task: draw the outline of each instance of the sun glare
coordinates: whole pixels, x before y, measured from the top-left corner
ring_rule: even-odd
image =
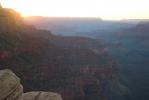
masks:
[[[147,0],[3,0],[1,1],[3,6],[6,7],[12,8],[19,12],[24,16],[43,16],[62,17],[99,17],[105,19],[130,19],[134,18],[136,19],[145,18],[145,19],[149,18],[149,13],[148,15],[149,9],[149,5],[148,7],[149,1]]]

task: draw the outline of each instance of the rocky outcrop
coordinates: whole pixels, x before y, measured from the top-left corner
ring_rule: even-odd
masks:
[[[20,79],[11,71],[7,69],[5,70],[0,70],[0,100],[62,100],[61,95],[57,94],[58,93],[46,92],[41,92],[43,91],[37,92],[33,92],[23,93],[23,87],[20,83]]]
[[[24,93],[23,96],[24,99],[22,100],[62,100],[61,95],[57,94],[58,93],[47,92],[43,92],[39,91],[41,92],[32,92]]]
[[[20,83],[20,80],[12,71],[8,70],[1,70],[0,73],[0,100],[23,100],[22,98],[23,88]]]

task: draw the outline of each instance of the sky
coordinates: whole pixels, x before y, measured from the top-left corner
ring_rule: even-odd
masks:
[[[104,19],[116,20],[123,19],[149,19],[149,0],[0,0],[0,3],[1,1],[3,7],[12,8],[17,11],[21,13],[22,16],[42,16],[61,17],[98,17]]]

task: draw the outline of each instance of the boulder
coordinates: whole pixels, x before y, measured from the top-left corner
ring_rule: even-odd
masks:
[[[48,92],[44,92],[41,91],[37,92],[32,92],[24,93],[23,96],[24,100],[62,100],[62,99],[61,95],[60,95],[56,93]]]
[[[23,88],[21,84],[20,83],[20,79],[11,71],[7,69],[5,70],[0,70],[0,100],[23,100],[22,96],[23,92]]]

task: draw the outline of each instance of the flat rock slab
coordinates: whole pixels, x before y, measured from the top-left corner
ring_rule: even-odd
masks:
[[[41,92],[28,92],[23,94],[23,100],[62,100],[62,98],[60,94],[49,92],[43,92],[39,91]]]

